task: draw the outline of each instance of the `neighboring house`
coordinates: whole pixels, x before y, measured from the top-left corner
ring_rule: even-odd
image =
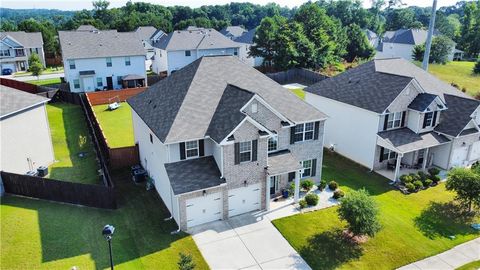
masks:
[[[366,35],[369,43],[373,48],[377,48],[377,47],[379,43],[379,39],[378,35],[374,32],[368,29],[365,29],[364,32]]]
[[[402,171],[424,169],[434,166],[443,169],[448,169],[459,166],[467,166],[480,159],[480,134],[479,130],[480,116],[479,102],[406,60],[399,58],[395,59],[379,59],[368,62],[334,77],[326,79],[306,88],[306,101],[325,112],[330,117],[326,127],[325,146],[373,170],[384,172],[390,169],[390,178],[397,180]]]
[[[18,31],[16,32],[0,32],[0,74],[3,69],[9,68],[13,70],[13,72],[21,71],[25,71],[29,69],[28,59],[32,53],[38,54],[42,64],[45,68],[45,60],[42,36],[40,32],[35,32],[29,33],[22,31]]]
[[[295,199],[298,200],[299,178],[310,178],[318,182],[321,176],[323,140],[325,115],[255,69],[243,63],[233,56],[204,56],[166,78],[151,86],[144,92],[128,100],[132,110],[135,141],[138,145],[141,163],[155,183],[156,188],[165,204],[182,230],[207,222],[227,218],[251,211],[269,208],[270,198],[278,195],[295,180],[296,186]]]
[[[0,123],[1,129],[0,166],[0,170],[21,174],[24,174],[32,170],[36,171],[38,167],[43,166],[49,167],[54,161],[54,155],[47,113],[45,106],[49,99],[1,85],[0,88]]]
[[[151,39],[154,34],[158,34],[158,31],[161,31],[163,34],[163,31],[159,30],[152,26],[139,26],[135,31],[135,32],[142,43],[143,47],[144,47],[146,56],[145,65],[145,69],[147,70],[151,70],[152,63],[152,59],[154,55],[154,49],[152,39]]]
[[[377,52],[375,58],[380,59],[384,58],[388,58],[401,57],[408,60],[413,60],[412,56],[414,47],[425,43],[428,35],[428,31],[421,29],[401,29],[394,31],[388,31],[384,34],[383,39],[379,43],[377,47]],[[448,59],[453,61],[455,52],[455,48],[452,48],[452,52],[449,54]],[[434,31],[434,35],[440,35],[439,31]]]
[[[261,66],[263,63],[263,57],[257,57],[259,56],[254,57],[249,55],[251,46],[254,44],[253,40],[255,36],[256,29],[252,29],[244,33],[240,36],[235,38],[234,41],[240,44],[241,44],[239,55],[240,60],[246,63],[251,66],[256,67]]]
[[[234,40],[247,32],[242,26],[227,26],[227,27],[221,30],[220,33],[229,38],[232,40]]]
[[[130,88],[140,86],[146,86],[145,51],[135,32],[118,32],[115,30],[94,30],[76,31],[59,31],[59,37],[64,67],[65,79],[68,83],[72,92],[87,92],[105,89],[115,89]]]
[[[224,36],[213,28],[204,28],[190,27],[185,30],[177,30],[166,35],[161,36],[153,45],[155,48],[155,53],[152,68],[154,72],[158,74],[166,71],[168,75],[182,68],[203,56],[216,55],[233,55],[238,56],[241,45]]]

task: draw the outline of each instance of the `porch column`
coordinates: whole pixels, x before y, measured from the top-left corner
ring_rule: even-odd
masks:
[[[422,170],[425,171],[426,169],[427,164],[428,160],[429,148],[426,148],[424,152],[424,157],[422,165]]]
[[[266,210],[269,211],[270,209],[270,187],[271,189],[270,181],[270,177],[267,173],[266,180],[266,194],[265,198],[266,200]]]
[[[400,172],[401,160],[403,156],[403,154],[398,153],[397,156],[395,171],[395,173],[393,181],[398,181]]]
[[[300,175],[298,170],[296,171],[295,172],[295,182],[294,199],[294,203],[298,203],[299,199],[299,195],[300,179]]]

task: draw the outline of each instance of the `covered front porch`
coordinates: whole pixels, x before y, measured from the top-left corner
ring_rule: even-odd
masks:
[[[432,132],[418,134],[407,128],[401,128],[401,129],[379,132],[377,138],[376,164],[373,169],[378,173],[393,181],[398,181],[401,175],[413,173],[420,171],[426,171],[432,167],[437,167],[436,160],[441,160],[442,150],[442,146],[450,142],[445,136]],[[440,177],[444,176],[445,172],[442,173]]]

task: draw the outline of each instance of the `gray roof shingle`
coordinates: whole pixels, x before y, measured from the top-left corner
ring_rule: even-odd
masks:
[[[248,31],[241,26],[227,26],[227,27],[221,30],[220,33],[226,36],[231,36],[234,38],[240,37],[241,36]]]
[[[418,134],[409,129],[410,128],[403,128],[385,131],[379,132],[378,135],[379,136],[399,150],[400,152],[405,153],[411,152],[417,150],[431,147],[439,145],[451,141],[443,135],[440,135],[434,132],[430,132]]]
[[[435,128],[435,130],[444,134],[455,136],[459,135],[462,131],[472,119],[471,116],[473,112],[477,109],[480,104],[480,101],[472,99],[469,99],[451,95],[445,95],[446,103],[448,109],[441,112],[440,117],[441,121]]]
[[[236,48],[241,46],[239,44],[226,37],[214,29],[208,28],[196,28],[189,30],[177,30],[168,34],[163,36],[159,41],[154,43],[154,46],[163,50],[169,50],[173,51],[178,50],[211,49],[230,48]]]
[[[145,40],[149,40],[153,34],[157,32],[157,30],[155,27],[151,26],[139,26],[135,31],[135,32],[140,40],[144,41]]]
[[[299,160],[288,150],[283,150],[278,152],[269,154],[268,157],[268,171],[269,175],[275,175],[282,174],[298,170],[303,168],[301,165]]]
[[[422,112],[434,101],[437,96],[432,94],[424,93],[419,93],[415,99],[409,104],[408,108],[418,111]]]
[[[222,177],[215,160],[212,156],[208,156],[195,159],[179,161],[177,162],[164,164],[172,188],[175,195],[177,195],[218,186],[227,182]]]
[[[81,25],[75,30],[78,31],[97,31],[99,30],[95,27],[91,25]]]
[[[417,45],[425,43],[427,37],[428,31],[421,29],[401,29],[394,31],[387,31],[384,35],[383,42],[404,44]],[[440,33],[436,30],[433,35],[437,35]]]
[[[253,40],[255,36],[256,32],[256,29],[253,29],[234,39],[235,42],[249,44],[253,44]]]
[[[64,59],[71,59],[90,58],[105,57],[136,56],[145,55],[145,51],[141,42],[135,32],[117,32],[116,30],[92,31],[59,31],[59,38],[62,51],[62,55]]]
[[[24,47],[29,48],[39,48],[43,47],[43,40],[42,36],[40,32],[28,32],[28,33],[24,31],[16,31],[14,32],[0,32],[0,40],[8,36],[12,37],[12,38],[21,43]]]
[[[151,86],[144,92],[127,100],[132,108],[152,130],[163,143],[171,143],[203,138],[213,129],[210,125],[222,97],[229,84],[251,92],[257,94],[285,117],[294,123],[326,119],[326,115],[301,100],[289,91],[257,70],[243,63],[236,56],[210,56],[201,58],[181,69],[165,79]]]
[[[7,116],[12,113],[30,108],[31,107],[39,104],[48,102],[50,100],[44,97],[22,91],[6,86],[0,85],[0,118]]]

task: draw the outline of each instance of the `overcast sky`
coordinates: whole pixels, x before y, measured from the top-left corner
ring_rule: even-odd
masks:
[[[92,9],[92,1],[70,0],[22,0],[0,0],[0,7],[23,9],[24,8],[39,8],[52,9],[71,10]],[[197,7],[204,5],[225,4],[233,1],[230,0],[144,0],[143,2],[149,2],[168,6],[175,5],[184,5],[192,7]],[[265,4],[271,2],[275,2],[282,6],[286,6],[291,7],[298,6],[307,1],[307,0],[243,0],[234,2],[250,2],[258,4]],[[404,3],[408,5],[415,5],[424,7],[432,4],[433,0],[403,0]],[[438,7],[454,5],[459,0],[438,0]],[[110,7],[119,7],[124,5],[128,0],[110,0]],[[369,7],[372,0],[362,0],[365,7]],[[138,0],[133,0],[133,2],[142,2]]]

